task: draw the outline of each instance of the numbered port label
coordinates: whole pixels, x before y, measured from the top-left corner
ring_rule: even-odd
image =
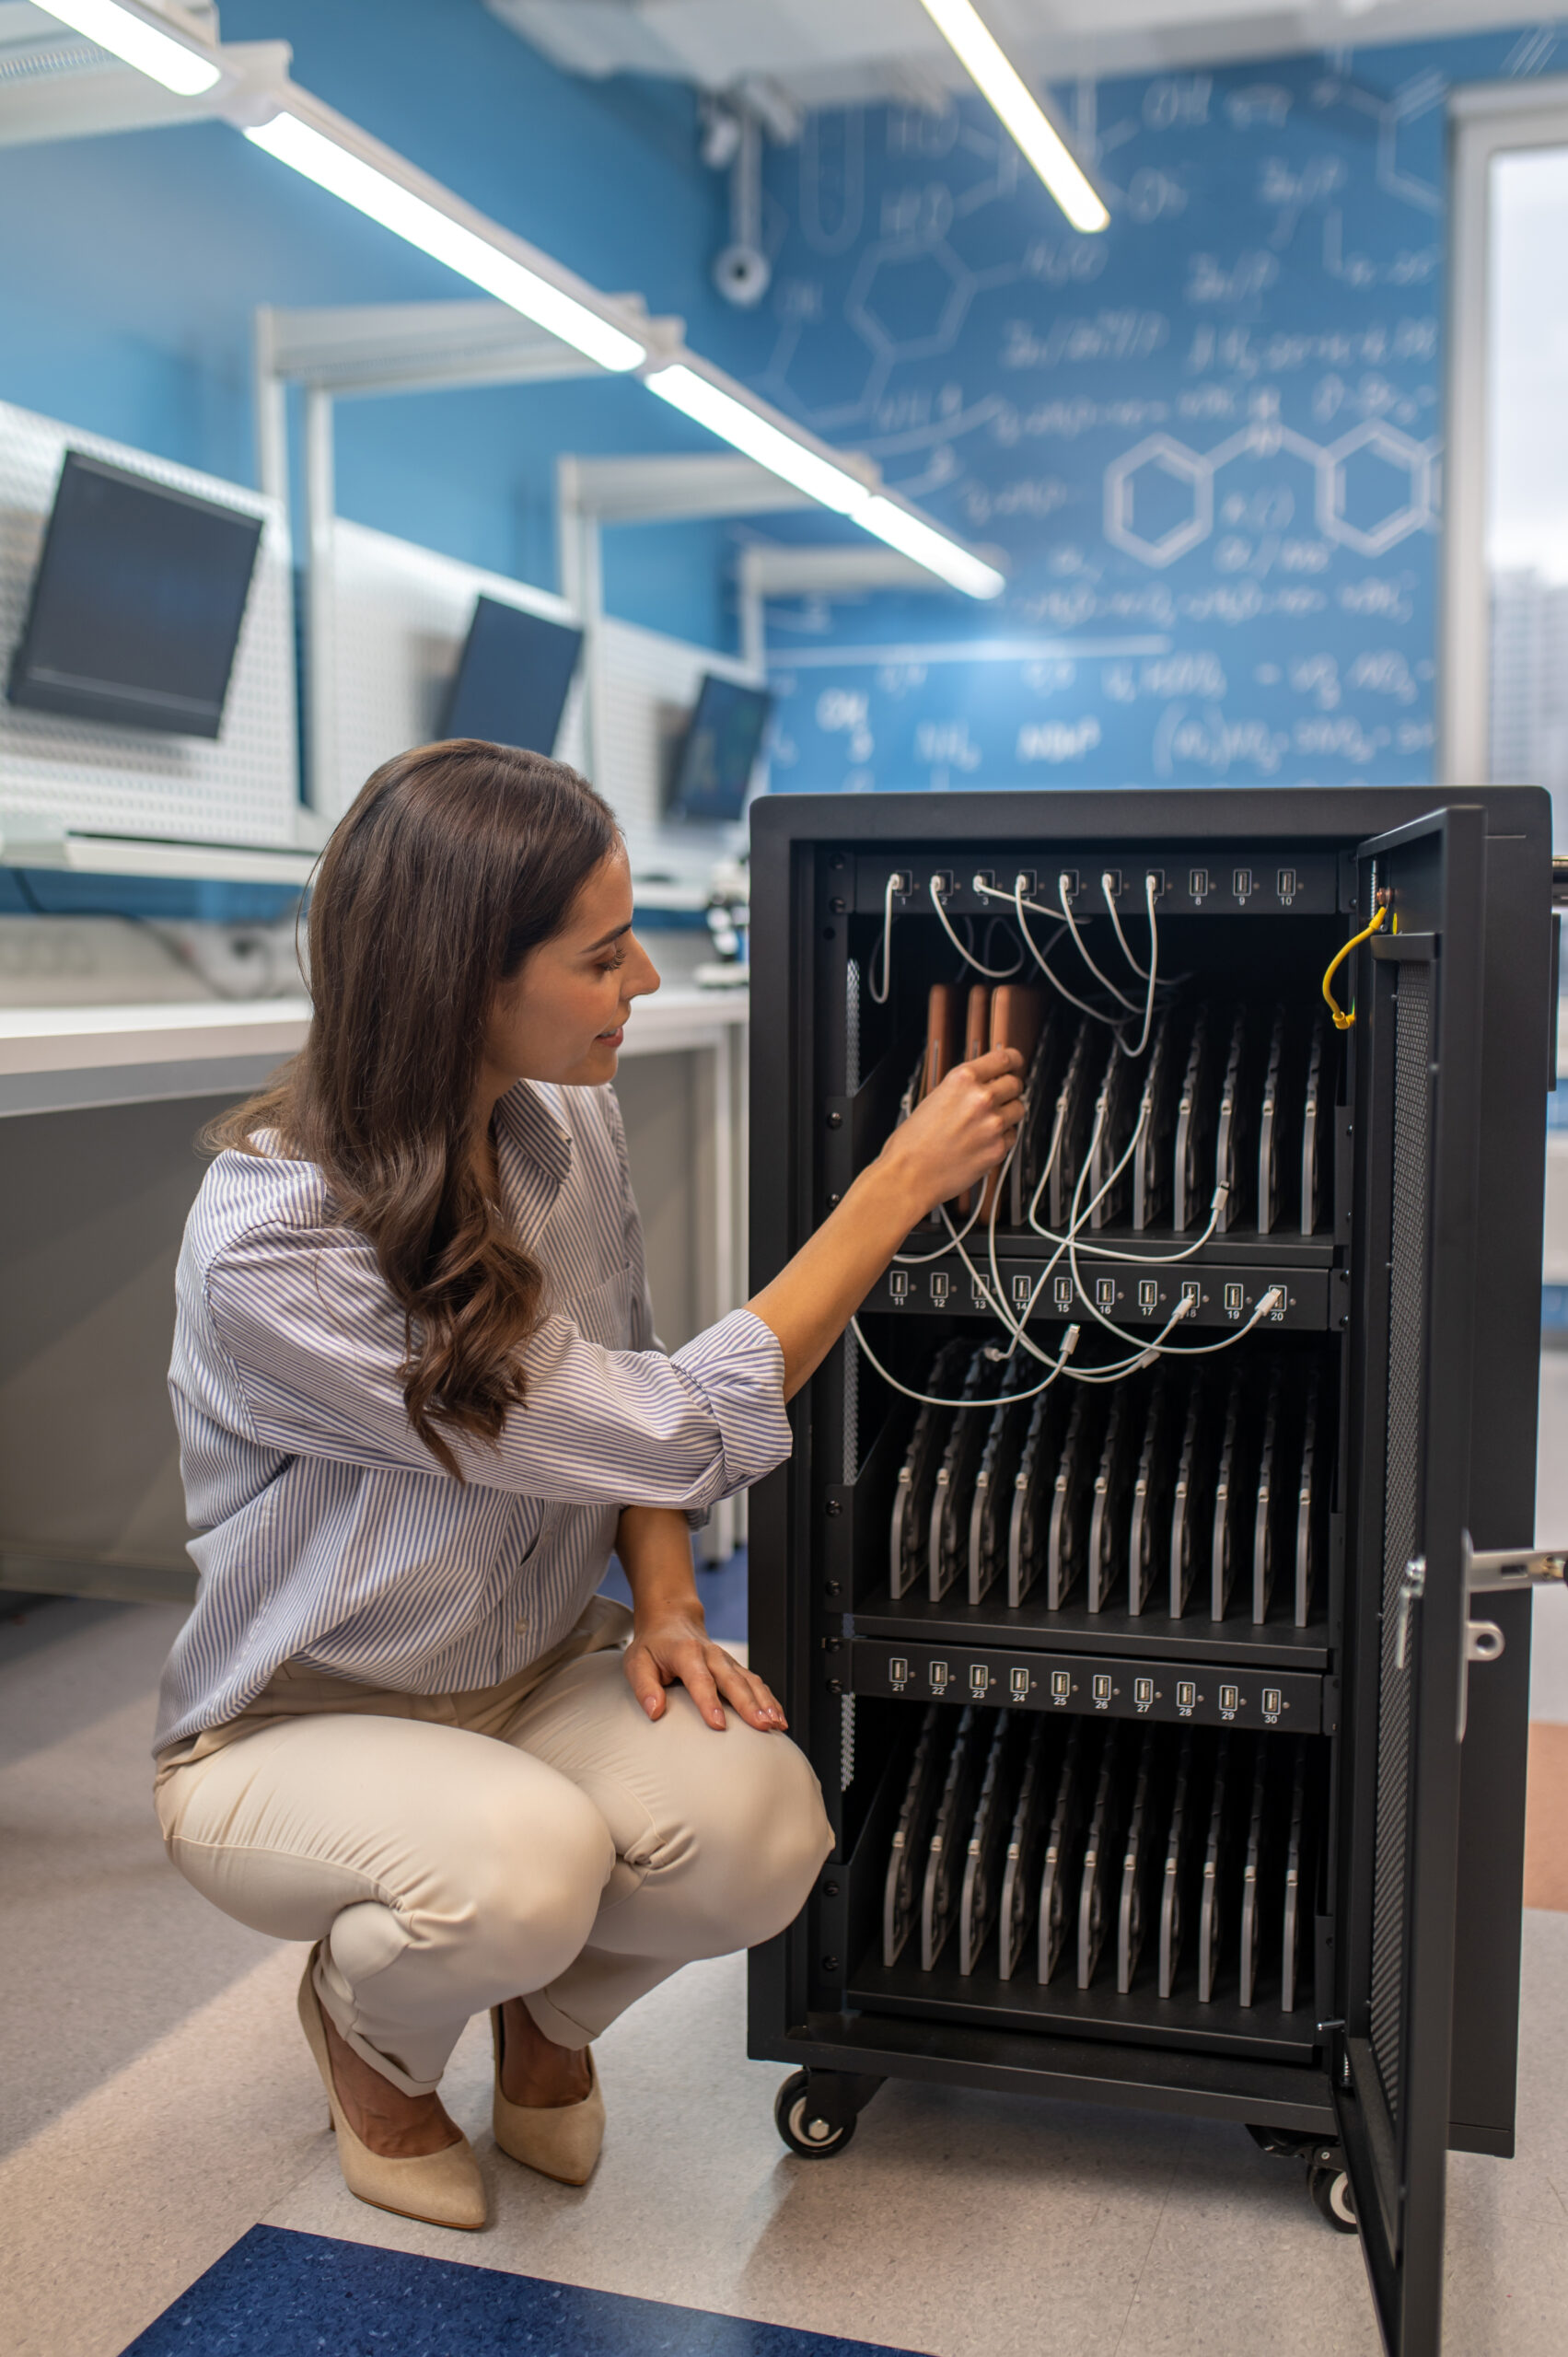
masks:
[[[1031,1685],[1030,1671],[1025,1666],[1014,1666],[1010,1672],[1009,1681],[1010,1692],[1015,1700],[1027,1700]]]
[[[935,1691],[940,1692],[945,1690],[949,1681],[949,1665],[944,1660],[934,1660],[929,1665],[928,1675],[930,1685]]]
[[[1114,1307],[1116,1300],[1116,1283],[1113,1277],[1100,1276],[1095,1280],[1096,1305],[1102,1308]]]
[[[1223,1715],[1228,1718],[1235,1715],[1240,1705],[1239,1689],[1237,1685],[1222,1683],[1218,1690],[1218,1705]]]
[[[1112,1680],[1109,1673],[1095,1673],[1091,1684],[1092,1700],[1098,1708],[1108,1706],[1112,1697]]]
[[[943,1271],[934,1271],[929,1280],[930,1295],[934,1305],[939,1307],[947,1303],[950,1291],[950,1279],[947,1273]]]
[[[889,1684],[896,1690],[901,1691],[909,1680],[909,1666],[907,1658],[894,1655],[889,1660],[888,1670]]]
[[[1282,1713],[1283,1699],[1281,1689],[1276,1687],[1264,1687],[1260,1699],[1262,1714],[1267,1723],[1276,1724]]]
[[[1224,1287],[1224,1306],[1227,1316],[1239,1317],[1243,1311],[1245,1300],[1244,1285],[1238,1282],[1227,1282]]]
[[[974,1664],[970,1666],[969,1682],[969,1690],[975,1699],[983,1699],[989,1689],[991,1682],[991,1674],[988,1666],[982,1664]]]
[[[1074,1287],[1071,1276],[1058,1275],[1053,1279],[1053,1299],[1056,1308],[1065,1312],[1072,1308],[1074,1297]]]
[[[1203,867],[1195,867],[1191,870],[1189,876],[1189,895],[1194,901],[1200,903],[1213,892],[1214,887],[1212,873]]]
[[[1051,1694],[1053,1702],[1059,1705],[1064,1704],[1070,1698],[1072,1691],[1072,1679],[1069,1671],[1057,1670],[1051,1673]]]
[[[1189,1714],[1195,1707],[1197,1699],[1195,1682],[1191,1680],[1178,1680],[1176,1687],[1176,1699],[1179,1711]]]
[[[1157,1310],[1159,1300],[1159,1291],[1158,1281],[1151,1278],[1138,1280],[1137,1297],[1139,1309],[1146,1315],[1153,1315]]]
[[[889,1273],[888,1283],[889,1297],[896,1304],[902,1304],[910,1293],[910,1278],[906,1270],[895,1269]]]
[[[1141,1711],[1150,1709],[1156,1693],[1152,1678],[1140,1676],[1133,1680],[1133,1697],[1136,1707]]]

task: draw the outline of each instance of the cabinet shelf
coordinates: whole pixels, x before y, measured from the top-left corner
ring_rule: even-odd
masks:
[[[1121,1656],[1313,1672],[1327,1671],[1330,1663],[1330,1630],[1325,1621],[1298,1629],[1285,1618],[1257,1624],[1237,1616],[1216,1622],[1201,1614],[1176,1620],[1152,1613],[1135,1617],[1116,1608],[1092,1614],[1079,1605],[1052,1614],[1027,1604],[1015,1611],[994,1595],[975,1607],[953,1596],[934,1607],[927,1596],[912,1594],[894,1601],[885,1585],[865,1606],[842,1618],[845,1636],[978,1645],[1040,1645],[1074,1653],[1113,1653]]]

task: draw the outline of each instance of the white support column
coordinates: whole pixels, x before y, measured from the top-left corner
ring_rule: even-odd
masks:
[[[254,427],[258,486],[264,495],[280,501],[287,510],[289,503],[287,430],[287,386],[276,367],[275,314],[271,307],[259,307],[254,315],[253,349],[253,385]]]
[[[557,460],[558,566],[561,589],[584,629],[583,772],[602,792],[610,792],[608,781],[598,773],[603,737],[601,728],[603,585],[600,526],[584,498],[578,460],[569,454]]]
[[[760,577],[760,551],[750,546],[742,548],[739,568],[738,598],[741,654],[748,666],[761,678],[766,670],[765,602]]]
[[[335,497],[333,447],[333,402],[331,395],[311,386],[305,396],[305,470],[307,513],[306,587],[306,637],[307,790],[309,807],[330,821],[335,818],[338,795],[336,710],[336,627],[334,566]]]

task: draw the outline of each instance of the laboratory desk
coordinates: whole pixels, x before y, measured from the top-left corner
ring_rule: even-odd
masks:
[[[295,999],[56,1008],[0,1008],[0,1587],[120,1597],[188,1598],[194,1585],[165,1383],[180,1235],[203,1170],[195,1133],[226,1103],[254,1090],[304,1039],[309,1004]],[[628,1026],[618,1086],[645,1225],[660,1337],[672,1347],[728,1312],[743,1297],[748,993],[669,987],[638,1005]],[[742,1534],[741,1501],[717,1508],[701,1542],[709,1560],[724,1561]]]

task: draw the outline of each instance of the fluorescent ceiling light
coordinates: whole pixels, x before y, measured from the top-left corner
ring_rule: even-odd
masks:
[[[244,134],[250,141],[578,350],[608,371],[625,371],[643,363],[647,352],[642,343],[469,227],[296,116],[285,111]]]
[[[1109,214],[1061,137],[975,9],[971,0],[922,0],[926,10],[1074,227],[1085,232],[1099,232],[1109,226]]]
[[[1005,586],[1003,575],[928,523],[823,457],[692,368],[678,363],[650,373],[645,380],[650,389],[729,444],[816,501],[842,514],[969,595],[989,599]]]
[[[987,599],[999,596],[1005,586],[1004,575],[923,519],[887,497],[877,495],[855,513],[854,520],[864,528],[971,597]]]
[[[691,367],[678,364],[652,371],[645,380],[650,389],[776,475],[819,503],[845,515],[855,515],[872,497],[866,483],[823,458]]]
[[[112,0],[38,0],[45,11],[173,93],[192,97],[212,89],[223,76],[212,61]]]

